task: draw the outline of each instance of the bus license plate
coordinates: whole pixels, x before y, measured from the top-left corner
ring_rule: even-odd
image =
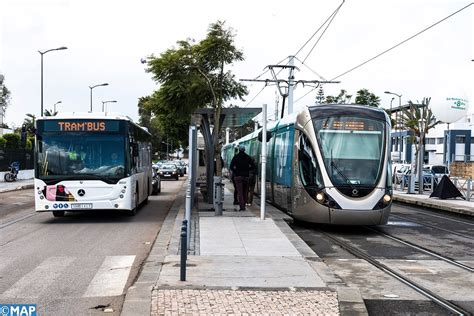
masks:
[[[92,203],[74,203],[76,204],[71,204],[71,209],[92,209]]]

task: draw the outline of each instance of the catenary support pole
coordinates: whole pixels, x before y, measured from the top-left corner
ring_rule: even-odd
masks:
[[[262,109],[262,135],[261,158],[261,193],[260,210],[261,220],[265,220],[266,202],[266,170],[267,148],[267,128],[266,124],[267,118],[267,104],[263,104]]]

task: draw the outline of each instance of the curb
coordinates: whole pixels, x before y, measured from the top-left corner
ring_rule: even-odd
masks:
[[[414,198],[410,198],[410,196],[402,196],[398,194],[393,196],[393,200],[398,202],[402,202],[402,203],[421,206],[438,210],[465,215],[474,216],[474,207],[470,207],[465,206],[461,205],[451,206],[452,205],[447,205],[441,200],[432,200],[434,201],[423,199],[425,200],[421,200]],[[473,205],[474,206],[474,202]]]
[[[0,193],[10,192],[20,190],[30,189],[34,188],[34,184],[24,184],[26,185],[21,185],[16,187],[8,188],[6,188],[0,189]]]
[[[172,238],[175,232],[175,223],[177,220],[179,212],[184,205],[185,191],[183,188],[187,182],[185,181],[179,191],[177,192],[175,200],[172,205],[155,240],[150,252],[143,263],[142,269],[138,272],[137,279],[127,290],[120,315],[151,315],[151,306],[152,292],[155,285],[158,280],[162,265],[166,256],[172,247]]]

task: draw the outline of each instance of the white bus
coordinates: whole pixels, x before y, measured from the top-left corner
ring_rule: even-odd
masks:
[[[143,128],[137,125],[128,117],[114,113],[64,113],[57,116],[43,117],[36,121],[35,168],[35,207],[37,212],[53,212],[54,217],[63,217],[65,212],[78,211],[113,210],[123,210],[134,216],[139,205],[147,201],[152,191],[151,135]]]

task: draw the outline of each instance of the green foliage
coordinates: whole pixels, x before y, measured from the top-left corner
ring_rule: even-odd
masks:
[[[4,111],[8,106],[10,101],[11,93],[9,89],[8,89],[4,83],[3,82],[2,89],[2,93],[0,101],[0,104],[3,108]]]
[[[28,131],[32,130],[35,126],[35,124],[36,116],[33,114],[27,113],[23,123],[23,126],[25,126],[27,131]]]
[[[355,104],[366,105],[373,107],[379,107],[380,103],[380,98],[366,89],[362,89],[358,91],[357,90],[357,95],[355,100]]]
[[[320,85],[318,91],[316,98],[316,104],[320,104],[324,103],[325,98],[324,94],[324,90],[322,85]]]
[[[355,104],[371,106],[372,107],[379,107],[380,103],[380,98],[374,94],[368,91],[368,89],[359,89],[357,93],[355,100]],[[340,92],[337,96],[327,96],[324,103],[331,104],[345,104],[350,103],[352,96],[353,95],[349,95],[347,91],[342,88]],[[319,98],[319,91],[318,96]]]
[[[20,135],[16,133],[7,133],[9,134],[4,134],[3,137],[4,138],[6,142],[5,144],[5,148],[10,149],[19,149],[20,147]]]
[[[344,104],[349,103],[351,98],[352,98],[352,95],[348,95],[346,90],[342,89],[341,89],[340,93],[336,96],[326,96],[326,99],[324,103],[329,104]]]
[[[441,121],[437,121],[431,110],[429,106],[431,98],[427,97],[423,99],[421,104],[416,104],[411,101],[408,102],[409,106],[408,108],[402,108],[402,114],[400,120],[402,125],[407,130],[412,132],[413,136],[418,139],[422,136],[426,135],[430,129],[434,128]],[[418,158],[419,147],[419,143],[415,141],[415,154]],[[418,159],[414,161],[418,161]]]
[[[6,141],[4,137],[2,136],[0,136],[0,149],[4,149],[6,145]]]
[[[26,149],[31,150],[34,148],[35,141],[35,137],[34,136],[30,136],[27,138],[26,145]]]
[[[48,110],[46,109],[44,112],[44,116],[56,116],[58,113],[58,111]]]
[[[152,73],[154,80],[160,85],[159,89],[152,94],[146,102],[147,106],[156,119],[156,126],[162,136],[183,143],[187,142],[187,133],[192,113],[199,108],[213,108],[217,117],[219,116],[224,102],[236,98],[243,99],[248,92],[245,86],[238,82],[230,71],[226,70],[226,66],[243,59],[243,53],[234,46],[234,35],[232,29],[226,28],[224,22],[218,21],[210,25],[206,38],[196,44],[194,40],[177,41],[177,47],[166,50],[158,57],[152,56],[148,58],[148,65],[147,72]],[[213,129],[216,157],[220,154],[220,146],[217,140],[220,131],[219,120],[214,120],[215,124]]]

